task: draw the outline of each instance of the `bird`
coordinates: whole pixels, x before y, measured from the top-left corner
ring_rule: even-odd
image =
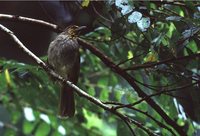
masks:
[[[80,26],[73,25],[69,26],[52,41],[49,46],[47,54],[48,58],[48,63],[53,69],[58,74],[67,80],[71,81],[73,84],[77,84],[80,70],[80,55],[79,50],[80,46],[77,40],[77,39],[79,32],[86,26]],[[64,118],[73,117],[75,113],[75,106],[74,93],[73,88],[72,88],[67,85],[63,83],[61,83],[61,88],[59,102],[59,113],[58,113],[60,118]]]

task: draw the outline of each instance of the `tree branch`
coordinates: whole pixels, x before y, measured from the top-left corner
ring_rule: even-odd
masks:
[[[78,40],[81,44],[83,46],[87,49],[89,50],[98,57],[109,67],[116,73],[118,74],[126,80],[133,88],[136,91],[140,97],[144,98],[149,96],[141,90],[139,86],[135,83],[134,78],[125,71],[117,66],[105,55],[99,51],[99,50],[89,43],[79,38]],[[184,132],[180,126],[167,115],[165,111],[163,111],[159,105],[154,102],[155,101],[150,98],[145,101],[156,111],[157,111],[160,115],[166,122],[168,124],[173,128],[182,136],[186,136],[185,132]],[[93,96],[92,98],[88,97],[86,93],[83,91],[82,93],[87,96],[84,97],[96,104],[99,104],[100,107],[107,109],[109,109],[109,108],[106,104],[106,107],[105,108],[103,103],[102,103],[97,99],[99,101],[95,101],[96,97],[93,101]],[[58,32],[59,30],[55,28],[55,30],[52,26],[45,23],[41,23],[41,25],[44,25],[45,27],[49,27],[55,31]],[[65,83],[72,86],[72,87],[76,89],[76,86],[75,86],[68,81],[68,82]],[[28,20],[21,20],[18,18],[18,22],[20,20],[20,21],[29,22]],[[41,62],[37,63],[41,65],[41,64],[45,66],[46,65]],[[11,19],[9,20],[13,21],[13,17],[12,19],[8,18],[6,18],[7,20]],[[31,23],[34,23],[35,21],[36,20],[31,20]],[[122,115],[124,116],[119,118],[126,118],[126,116]],[[64,81],[63,78],[58,79]],[[44,67],[44,69],[48,69],[46,68]],[[3,15],[4,14],[0,14],[1,15]],[[37,21],[36,24],[38,23]],[[1,16],[0,17],[1,20]],[[3,18],[5,19],[5,17]],[[60,77],[59,75],[58,77]],[[13,37],[12,38],[13,40]],[[78,91],[77,92],[78,94]]]
[[[66,80],[55,72],[55,71],[50,68],[38,57],[34,54],[27,48],[24,45],[14,34],[14,33],[7,28],[0,24],[0,30],[8,35],[18,46],[20,48],[29,56],[41,67],[54,78],[64,83],[73,88],[76,93],[80,96],[85,98],[94,104],[95,104],[100,107],[114,114],[124,121],[126,123],[132,134],[133,135],[135,135],[134,132],[129,123],[133,123],[134,124],[138,127],[143,130],[148,134],[151,135],[156,136],[158,135],[152,132],[147,128],[146,128],[140,123],[126,116],[115,110],[110,106],[107,105],[103,103],[98,99],[92,96],[91,96],[81,89],[79,88],[71,82]]]
[[[185,60],[189,59],[193,59],[199,57],[200,57],[200,53],[196,53],[198,54],[187,55],[189,56],[174,57],[168,59],[158,62],[146,63],[142,64],[138,64],[132,67],[124,69],[124,70],[128,71],[132,70],[136,70],[141,69],[148,68],[156,66],[163,64],[170,63],[177,61]]]
[[[167,93],[180,90],[187,88],[199,83],[200,81],[190,84],[185,85],[181,87],[173,88],[174,89],[160,91],[156,93],[149,95],[148,96],[141,99],[136,102],[129,104],[120,105],[114,108],[115,110],[121,108],[128,107],[129,108],[138,104],[144,101],[145,101],[150,98],[156,96]]]
[[[111,61],[109,57],[103,54],[100,50],[96,48],[91,44],[87,42],[80,38],[78,38],[78,40],[80,44],[81,45],[92,52],[94,54],[100,58],[103,62],[106,65],[112,69],[112,71],[113,71],[118,74],[126,80],[138,94],[140,97],[144,98],[149,96],[144,92],[141,89],[135,82],[133,77],[127,73],[127,72],[116,65]],[[179,125],[177,125],[175,121],[174,121],[167,115],[165,111],[163,111],[159,105],[155,103],[155,101],[153,99],[149,98],[145,100],[153,109],[159,113],[162,118],[166,121],[166,123],[173,127],[181,136],[186,136],[186,134]]]
[[[147,113],[149,112],[145,112],[143,111],[138,109],[131,106],[132,107],[128,106],[129,107],[126,106],[126,108],[133,110],[134,110],[141,113],[145,115],[151,119],[155,122],[161,127],[164,128],[170,132],[175,136],[176,135],[171,128],[167,126],[163,123],[159,121],[152,116]],[[108,104],[122,106],[127,104],[125,104],[117,102],[110,101],[108,102],[104,102],[104,104]]]
[[[47,29],[48,29],[52,30],[56,32],[60,32],[63,30],[56,25],[42,20],[40,20],[31,18],[14,15],[2,14],[0,14],[0,20],[7,21],[19,22],[23,22],[25,23],[37,25],[45,27]]]

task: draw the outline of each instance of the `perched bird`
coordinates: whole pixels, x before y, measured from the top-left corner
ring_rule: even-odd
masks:
[[[72,83],[77,84],[80,68],[80,59],[79,48],[80,46],[77,41],[77,35],[80,30],[86,27],[83,27],[85,26],[80,27],[73,25],[68,27],[65,30],[55,38],[55,40],[50,43],[48,50],[48,61],[49,65],[53,67],[53,68],[56,72],[67,80],[71,81]],[[75,104],[73,90],[72,88],[62,83],[61,88],[59,106],[59,115],[61,118],[70,117],[74,116],[75,110]]]

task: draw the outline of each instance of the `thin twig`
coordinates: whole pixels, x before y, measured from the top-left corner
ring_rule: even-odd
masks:
[[[98,12],[93,4],[92,5],[93,9],[96,14],[100,17],[106,21],[109,21],[107,22],[113,23],[113,21],[106,18]]]
[[[149,112],[145,112],[134,107],[128,107],[128,109],[131,109],[141,113],[145,115],[151,119],[155,122],[161,127],[164,128],[170,132],[175,136],[176,136],[176,135],[171,128],[170,128],[161,122],[157,120],[152,116],[147,113]],[[125,105],[125,104],[117,102],[110,101],[108,102],[104,102],[104,104],[109,104],[121,106],[121,105]]]
[[[135,59],[145,54],[145,52],[142,53],[138,55],[134,56],[131,58],[121,61],[117,64],[115,65],[119,66],[126,63],[127,62]]]
[[[16,21],[28,23],[31,24],[29,23],[33,24],[43,26],[50,29],[55,31],[57,32],[61,32],[61,30],[57,25],[41,20],[31,18],[14,15],[2,14],[0,14],[0,20],[11,21],[17,22]]]
[[[153,94],[149,95],[146,97],[142,98],[136,102],[129,104],[121,105],[113,108],[116,110],[120,108],[129,107],[131,107],[136,105],[144,101],[145,101],[150,98],[156,96],[166,93],[167,93],[180,90],[187,88],[199,83],[200,82],[196,82],[194,83],[185,85],[181,87],[174,88],[169,90],[164,90]]]
[[[79,88],[71,82],[66,80],[55,72],[55,71],[50,68],[38,57],[34,54],[27,48],[24,45],[14,34],[14,33],[7,28],[0,24],[0,30],[8,35],[18,46],[20,48],[28,55],[41,67],[54,78],[66,84],[72,88],[73,88],[76,93],[80,96],[85,98],[91,102],[104,109],[105,110],[109,111],[114,114],[116,115],[124,121],[128,126],[132,134],[134,135],[134,132],[132,128],[127,124],[131,123],[135,124],[138,127],[146,132],[147,134],[157,136],[147,128],[146,128],[138,122],[134,120],[129,118],[126,116],[115,110],[110,106],[107,105],[103,103],[98,99],[86,93],[86,92]]]
[[[136,70],[141,69],[148,68],[156,66],[163,64],[170,63],[177,61],[183,60],[192,59],[199,57],[200,57],[200,53],[195,53],[197,54],[187,55],[189,56],[174,57],[168,59],[158,62],[146,63],[142,64],[138,64],[132,67],[124,69],[125,70],[127,71],[132,70]]]
[[[138,94],[141,97],[148,97],[148,95],[144,92],[141,89],[136,83],[133,77],[130,75],[124,70],[114,64],[109,57],[102,53],[101,51],[91,44],[87,42],[82,39],[78,38],[78,42],[87,49],[91,51],[94,54],[100,58],[104,63],[106,65],[112,69],[112,71],[113,71],[118,74],[126,80]],[[149,98],[147,99],[145,99],[148,104],[159,113],[159,114],[166,122],[167,123],[175,129],[180,135],[185,136],[186,136],[186,134],[179,125],[175,124],[177,123],[171,119],[161,108],[153,99]]]
[[[141,89],[135,82],[131,75],[130,76],[127,72],[120,68],[115,65],[109,58],[99,51],[99,50],[89,43],[79,38],[78,39],[78,40],[85,48],[89,50],[98,57],[109,67],[116,73],[118,74],[126,80],[133,88],[138,94],[141,97],[147,97],[148,95],[144,92]],[[149,105],[159,113],[159,114],[166,122],[168,124],[177,131],[180,135],[185,136],[186,136],[186,134],[181,127],[166,114],[161,108],[153,99],[150,98],[146,100]],[[44,24],[44,23],[40,25],[46,25],[44,26],[51,28],[52,30],[52,26],[47,25],[49,24]],[[56,32],[58,32],[58,30],[56,29],[53,30]],[[9,20],[13,21],[12,19]],[[24,21],[26,21],[25,19]],[[34,23],[33,21],[32,23]]]

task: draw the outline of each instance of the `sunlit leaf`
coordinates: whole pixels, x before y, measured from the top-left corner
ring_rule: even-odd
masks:
[[[197,7],[197,8],[200,13],[200,6]]]
[[[196,19],[200,19],[200,12],[196,12],[193,14],[193,18]]]
[[[144,62],[154,62],[158,60],[157,58],[157,54],[154,52],[150,52],[144,60],[146,61]]]
[[[171,22],[168,28],[169,28],[169,29],[166,35],[170,38],[172,37],[173,33],[176,29],[175,25],[172,23]]]
[[[124,15],[125,15],[131,12],[134,8],[134,7],[130,5],[128,0],[116,0],[115,3],[116,6],[121,9],[121,13]]]
[[[148,18],[145,17],[141,17],[143,18],[137,22],[137,24],[138,28],[142,31],[146,31],[147,29],[148,27],[149,29],[150,23],[150,18],[146,17]]]
[[[167,19],[165,20],[170,21],[180,21],[182,17],[178,16],[170,16],[165,18]]]
[[[42,124],[41,122],[37,128],[35,135],[36,136],[47,136],[49,134],[50,130],[50,126],[47,124],[42,122]],[[44,132],[44,130],[45,130],[45,131]]]
[[[130,50],[128,53],[128,59],[133,58],[133,54]]]
[[[23,131],[26,135],[31,134],[35,127],[36,127],[37,123],[35,122],[30,122],[26,120],[24,120],[23,125]]]
[[[124,6],[121,11],[122,14],[125,15],[131,12],[132,11],[132,7],[128,5],[129,6]]]
[[[82,5],[81,3],[82,7],[88,7],[88,6],[90,2],[90,0],[83,0]]]
[[[200,32],[200,27],[191,27],[191,28],[186,30],[183,32],[182,33],[184,39],[186,39],[192,36],[198,32],[199,30]]]
[[[139,21],[142,17],[142,14],[139,12],[138,11],[134,11],[131,15],[129,15],[128,19],[129,23],[135,23]]]
[[[5,69],[5,74],[6,82],[8,86],[11,86],[11,81],[10,74],[8,70],[9,69]]]

